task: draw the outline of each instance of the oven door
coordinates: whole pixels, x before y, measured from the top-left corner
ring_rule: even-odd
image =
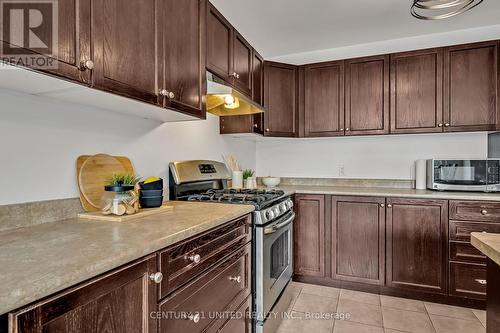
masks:
[[[293,274],[293,222],[295,218],[295,213],[292,210],[281,218],[266,225],[256,227],[256,243],[255,256],[256,288],[255,292],[256,304],[256,312],[259,320],[263,321],[267,314],[272,308],[291,279]]]

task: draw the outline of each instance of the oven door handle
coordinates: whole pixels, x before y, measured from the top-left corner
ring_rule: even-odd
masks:
[[[274,233],[280,229],[285,227],[291,223],[295,218],[296,214],[293,212],[292,211],[292,215],[281,223],[275,224],[269,227],[265,228],[264,229],[264,234],[266,235]]]

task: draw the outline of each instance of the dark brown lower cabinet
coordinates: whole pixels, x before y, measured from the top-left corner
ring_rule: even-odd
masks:
[[[340,280],[358,282],[380,285],[384,285],[385,255],[385,198],[369,197],[334,197],[332,199],[332,253],[332,278]]]
[[[212,327],[216,330],[224,322],[223,318],[219,318],[221,313],[237,309],[242,302],[250,295],[251,281],[251,247],[249,243],[230,257],[169,297],[159,304],[159,309],[161,316],[159,327],[159,332],[163,333],[176,332],[203,332]]]
[[[470,298],[484,300],[486,299],[486,264],[478,264],[458,262],[450,262],[450,290],[449,294],[453,296],[465,297]]]
[[[495,333],[500,331],[500,283],[491,283],[487,285],[487,324],[486,322],[487,329],[487,333]],[[500,266],[495,262],[489,259],[487,265],[487,276],[488,280],[493,281],[500,281]]]
[[[386,225],[387,241],[387,261],[386,276],[387,286],[409,290],[443,294],[447,294],[447,270],[448,258],[447,253],[448,213],[448,202],[444,200],[431,200],[388,198],[387,203],[387,221]]]
[[[328,238],[325,233],[325,196],[321,195],[295,195],[296,218],[294,225],[294,273],[298,275],[320,277],[325,277],[325,246]]]
[[[27,306],[23,309],[9,314],[8,333],[94,333],[99,332],[122,333],[193,332],[214,332],[251,333],[251,318],[249,314],[252,308],[251,289],[251,216],[247,215],[151,255],[34,304]],[[0,315],[0,333],[5,329],[4,317]],[[163,280],[158,278],[163,272]]]
[[[156,285],[148,276],[156,271],[156,256],[152,256],[107,275],[70,290],[62,294],[10,315],[10,333],[54,333],[58,332],[73,333],[85,333],[104,332],[117,333],[134,332],[151,333],[156,332],[156,322],[149,314],[157,310]]]

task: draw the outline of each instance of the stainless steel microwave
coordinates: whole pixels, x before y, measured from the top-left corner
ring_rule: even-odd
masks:
[[[500,192],[500,159],[472,159],[470,160],[436,159],[427,160],[427,188],[440,191],[466,191],[489,192]]]

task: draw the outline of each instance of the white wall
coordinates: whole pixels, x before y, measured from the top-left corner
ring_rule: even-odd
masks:
[[[158,175],[163,177],[167,176],[168,164],[172,160],[195,159],[210,159],[221,160],[221,153],[236,153],[243,166],[256,169],[255,143],[219,135],[218,118],[209,114],[206,121],[160,124],[156,122],[39,97],[0,90],[0,180],[2,187],[0,194],[0,205],[13,203],[77,197],[78,193],[76,181],[75,161],[79,155],[102,153],[128,156],[132,161],[139,175],[144,176]]]
[[[413,179],[413,166],[415,160],[420,159],[445,157],[462,158],[487,158],[487,133],[451,133],[449,134],[429,134],[357,137],[343,137],[323,139],[279,139],[263,140],[257,143],[257,175],[262,176],[272,175],[292,177],[337,178],[408,179]],[[339,166],[344,166],[344,176],[339,175]]]

